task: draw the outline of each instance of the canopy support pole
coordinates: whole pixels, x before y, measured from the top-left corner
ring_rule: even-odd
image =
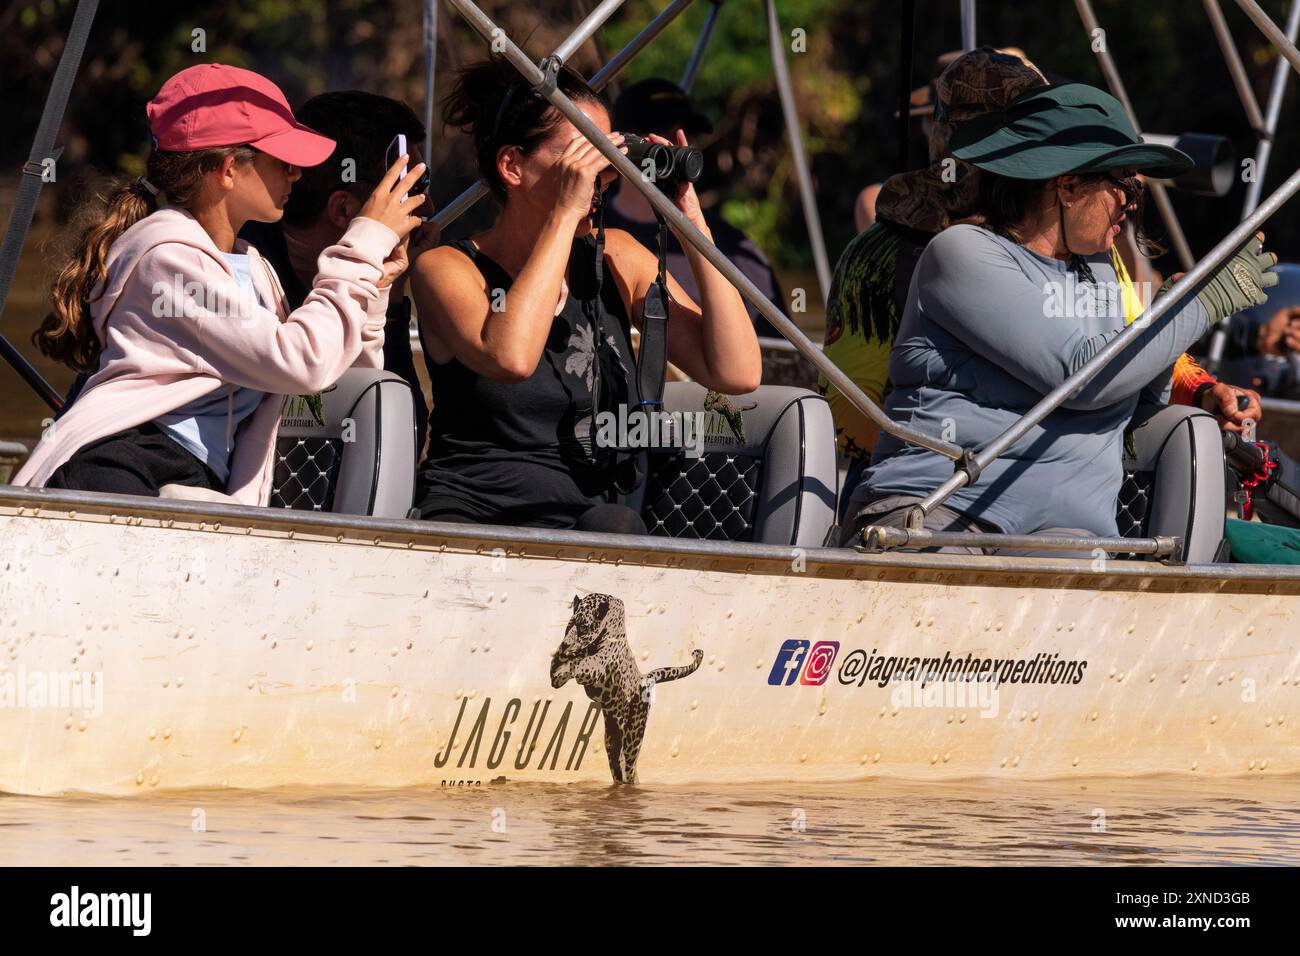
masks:
[[[54,145],[97,9],[98,0],[79,0],[68,37],[47,96],[27,163],[23,167],[12,211],[0,251],[0,318],[2,318],[23,246],[35,212],[38,197],[47,169],[46,161],[54,157]],[[44,400],[57,410],[62,404],[60,396],[17,351],[11,344],[6,341],[0,353]]]
[[[790,143],[795,172],[818,280],[821,290],[823,305],[828,302],[831,282],[831,273],[809,165],[802,137],[795,99],[784,48],[785,42],[773,0],[765,0],[773,67],[788,138]]]
[[[570,36],[557,47],[554,54],[566,62],[580,49],[621,6],[624,0],[602,0],[579,24]]]
[[[712,6],[708,13],[695,47],[683,75],[680,85],[684,92],[688,94],[692,91],[697,75],[717,24],[719,17],[723,0],[711,0]]]
[[[425,58],[425,136],[423,146],[423,156],[426,164],[430,162],[432,154],[435,107],[435,83],[439,12],[437,0],[425,0],[424,7],[423,35]]]
[[[1195,260],[1177,217],[1166,188],[1162,182],[1150,181],[1148,187],[1168,231],[1176,253],[1184,269],[1191,269]],[[1122,104],[1128,117],[1136,132],[1141,136],[1141,130],[1137,118],[1109,49],[1108,40],[1099,44],[1095,44],[1100,65],[1111,92]],[[1076,0],[1076,5],[1086,31],[1090,37],[1097,36],[1100,27],[1089,0]]]
[[[1251,127],[1260,138],[1266,135],[1265,121],[1239,53],[1232,37],[1218,0],[1203,0],[1205,8],[1227,66]]]
[[[961,23],[963,52],[968,53],[973,51],[976,47],[976,0],[961,0]]]
[[[1280,112],[1291,70],[1286,56],[1279,55],[1274,71],[1266,110],[1262,124],[1256,127],[1258,135],[1252,179],[1247,185],[1242,217],[1248,216],[1258,206],[1280,116]],[[1230,318],[1217,327],[1211,337],[1205,362],[1206,369],[1216,375],[1221,366],[1228,337],[1228,326],[1234,320]],[[1300,29],[1300,0],[1295,0],[1289,10],[1285,40],[1294,45]],[[1217,0],[1206,0],[1207,4],[1214,3],[1217,10]]]

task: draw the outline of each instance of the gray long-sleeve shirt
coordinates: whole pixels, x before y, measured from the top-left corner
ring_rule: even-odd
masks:
[[[1117,294],[1118,279],[1107,252],[1086,258],[1102,294],[1093,308],[1077,300],[1090,284],[1078,282],[1068,263],[1039,255],[980,226],[960,225],[945,230],[930,242],[918,264],[888,368],[894,387],[885,404],[892,419],[976,450],[994,439],[1125,328],[1124,310]],[[1079,528],[1104,536],[1116,534],[1115,508],[1122,479],[1122,436],[1144,390],[1149,401],[1167,401],[1173,365],[1180,354],[1206,331],[1210,321],[1202,304],[1193,296],[1176,313],[1164,315],[1077,393],[1035,427],[984,471],[977,484],[957,490],[947,504],[1017,535],[1047,528]],[[863,484],[870,494],[928,494],[952,474],[953,464],[942,456],[882,434]]]

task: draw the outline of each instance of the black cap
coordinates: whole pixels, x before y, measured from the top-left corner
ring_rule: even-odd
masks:
[[[687,94],[675,82],[660,78],[651,78],[633,84],[624,89],[614,104],[613,123],[616,131],[641,134],[652,133],[663,134],[679,126],[688,134],[713,132],[713,124],[704,116],[695,110]]]

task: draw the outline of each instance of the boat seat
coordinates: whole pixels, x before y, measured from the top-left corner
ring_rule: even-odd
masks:
[[[628,501],[640,511],[650,533],[658,536],[820,547],[833,522],[838,479],[834,426],[829,406],[822,396],[801,387],[765,386],[742,396],[726,396],[726,414],[704,408],[707,389],[693,382],[668,382],[664,392],[664,412],[704,412],[704,439],[697,458],[680,448],[650,450],[647,455],[647,476],[637,500]],[[738,436],[726,419],[738,413],[744,438]]]
[[[288,397],[278,433],[270,506],[288,509],[399,518],[405,518],[413,500],[415,475],[414,404],[410,385],[400,376],[380,369],[353,368],[321,393],[323,422],[317,421],[307,400],[299,396]]]
[[[1184,560],[1192,564],[1216,561],[1224,534],[1226,503],[1225,468],[1222,441],[1217,420],[1207,412],[1185,406],[1142,407],[1134,417],[1124,463],[1125,475],[1117,503],[1117,521],[1122,537],[1178,536],[1184,538]]]

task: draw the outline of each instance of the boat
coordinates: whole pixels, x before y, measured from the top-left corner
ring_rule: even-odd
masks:
[[[654,467],[642,507],[656,534],[628,536],[409,521],[410,402],[389,401],[396,378],[354,370],[324,398],[323,420],[283,419],[275,508],[0,486],[0,793],[125,795],[206,788],[467,788],[519,783],[662,784],[993,778],[1016,780],[1150,774],[1241,776],[1300,773],[1300,567],[1225,564],[1186,534],[1163,533],[1145,507],[1127,537],[1035,542],[1000,534],[948,536],[905,529],[871,529],[857,548],[823,547],[836,502],[833,428],[823,399],[810,391],[772,385],[722,402],[691,383],[670,384],[664,407],[702,416],[706,444],[695,458],[672,449]],[[939,503],[1103,367],[1145,323],[1135,323],[988,449],[965,449],[892,423],[711,245],[678,217],[674,225],[732,279],[799,351],[884,429],[954,459],[954,478],[923,505]],[[1300,187],[1299,171],[1239,224],[1147,316],[1168,309]],[[1017,557],[900,551],[957,540],[994,546],[1067,548],[1074,557]],[[485,38],[502,33],[468,0],[450,1]],[[532,83],[543,74],[505,37],[505,53]],[[579,126],[574,105],[553,89],[546,95]],[[338,436],[341,421],[359,425],[360,437],[344,446]],[[638,183],[669,220],[677,210]],[[650,29],[688,4],[675,0]],[[1194,488],[1182,509],[1204,509]]]
[[[1300,568],[1164,565],[1153,562],[906,554],[500,529],[9,488],[0,488],[0,540],[5,541],[0,590],[0,791],[29,794],[140,792],[211,787],[465,787],[507,782],[609,783],[613,778],[601,709],[574,680],[552,686],[552,663],[575,615],[574,598],[598,595],[622,604],[621,625],[603,639],[626,649],[639,672],[699,665],[693,672],[653,687],[635,772],[640,783],[813,782],[891,777],[929,779],[988,776],[1018,779],[1164,773],[1243,776],[1300,772]],[[1024,666],[1005,681],[924,678],[946,660],[999,672],[1008,660]]]

